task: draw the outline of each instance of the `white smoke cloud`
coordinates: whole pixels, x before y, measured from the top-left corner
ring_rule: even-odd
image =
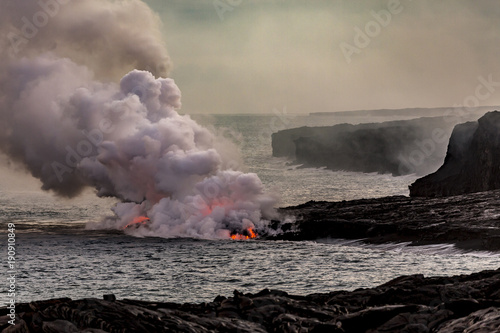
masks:
[[[0,4],[0,31],[9,38],[1,41],[0,86],[0,149],[14,161],[22,164],[43,183],[42,188],[67,197],[77,196],[85,187],[94,187],[98,196],[115,196],[123,201],[114,208],[115,216],[91,228],[124,228],[141,216],[149,217],[149,222],[128,228],[128,232],[143,236],[226,238],[233,232],[240,232],[248,228],[263,229],[273,213],[274,198],[266,193],[257,175],[237,171],[239,163],[226,154],[214,135],[187,116],[181,116],[177,111],[181,105],[181,92],[172,79],[164,78],[170,65],[168,55],[159,34],[160,21],[145,4],[138,0],[116,1],[89,0],[20,2],[7,0]],[[119,75],[124,75],[117,84],[114,79]],[[47,17],[47,23],[42,25],[41,17]]]

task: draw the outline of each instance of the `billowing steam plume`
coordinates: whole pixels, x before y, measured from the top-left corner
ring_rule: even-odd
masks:
[[[117,217],[102,222],[100,227],[123,228],[135,223],[138,227],[126,229],[140,235],[228,238],[231,232],[263,228],[273,212],[274,199],[266,194],[257,175],[237,171],[237,164],[220,150],[214,136],[187,116],[179,115],[181,93],[172,79],[166,78],[170,65],[169,58],[161,38],[159,18],[140,0],[51,0],[29,1],[3,0],[0,4],[0,91],[0,149],[16,162],[21,163],[42,182],[44,190],[51,190],[62,196],[75,197],[87,186],[95,187],[99,196],[115,196],[123,201],[113,209]]]

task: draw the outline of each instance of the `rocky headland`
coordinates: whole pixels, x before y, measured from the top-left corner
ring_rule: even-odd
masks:
[[[416,119],[352,125],[348,124],[342,124],[324,127],[305,127],[289,129],[272,134],[273,157],[287,157],[306,167],[325,167],[332,170],[340,170],[362,172],[390,173],[396,175],[415,173],[423,175],[435,170],[441,165],[444,158],[449,137],[455,124],[444,117],[428,117]]]
[[[193,333],[224,332],[230,333],[299,332],[390,333],[394,332],[421,333],[427,332],[448,333],[462,332],[475,333],[499,332],[500,322],[500,269],[472,274],[448,277],[426,277],[422,275],[402,276],[375,288],[328,292],[302,296],[289,294],[283,291],[265,289],[258,293],[252,294],[235,291],[231,297],[217,296],[213,301],[199,304],[180,304],[164,302],[153,302],[125,299],[117,301],[113,295],[106,295],[103,300],[94,298],[77,300],[65,298],[16,304],[15,326],[9,324],[9,309],[0,308],[0,327],[4,333],[21,332],[69,333],[76,332],[91,332],[95,333],[112,332],[189,332]]]
[[[494,111],[487,113],[477,121],[464,123],[456,126],[453,131],[450,139],[444,163],[436,172],[419,179],[410,186],[410,197],[438,197],[500,189],[500,112]]]

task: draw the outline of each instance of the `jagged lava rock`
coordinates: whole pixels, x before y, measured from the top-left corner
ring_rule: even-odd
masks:
[[[450,139],[444,163],[436,172],[419,179],[410,186],[410,197],[441,197],[500,189],[500,112],[494,111],[487,113],[476,122],[469,122],[455,126]]]
[[[265,289],[255,294],[249,293],[244,294],[235,290],[232,297],[217,296],[213,301],[199,304],[181,304],[132,300],[119,300],[111,301],[95,299],[69,300],[63,299],[17,304],[16,309],[16,327],[6,323],[8,308],[0,308],[0,331],[5,332],[92,332],[96,333],[111,332],[186,332],[194,333],[223,332],[259,333],[272,332],[336,332],[340,333],[383,332],[387,333],[406,332],[440,332],[444,333],[459,332],[498,332],[500,320],[500,269],[465,275],[446,277],[425,277],[421,275],[401,276],[375,288],[328,292],[306,295],[291,295],[283,291]]]
[[[295,216],[295,223],[278,224],[284,232],[266,237],[270,239],[299,240],[312,240],[326,238],[361,239],[365,242],[378,244],[390,242],[410,242],[414,245],[421,245],[445,243],[455,244],[458,248],[493,251],[500,251],[500,190],[495,190],[448,197],[426,198],[422,197],[414,198],[403,196],[398,196],[335,202],[317,202],[313,201],[293,207],[281,208],[280,213],[284,216]]]

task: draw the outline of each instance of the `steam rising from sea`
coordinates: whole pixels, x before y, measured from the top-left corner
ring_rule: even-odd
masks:
[[[21,165],[42,182],[42,188],[61,196],[75,197],[86,187],[94,187],[98,196],[114,196],[122,201],[112,209],[116,216],[88,227],[122,229],[141,216],[149,217],[149,222],[126,230],[141,236],[228,238],[231,232],[241,232],[248,228],[263,229],[274,214],[275,197],[265,193],[263,185],[256,174],[238,171],[240,164],[227,143],[221,143],[216,136],[187,116],[180,115],[177,111],[181,106],[181,92],[172,79],[165,78],[170,67],[170,60],[161,37],[159,18],[140,0],[113,1],[89,0],[26,2],[6,0],[0,3],[0,30],[5,38],[0,40],[0,150]]]

